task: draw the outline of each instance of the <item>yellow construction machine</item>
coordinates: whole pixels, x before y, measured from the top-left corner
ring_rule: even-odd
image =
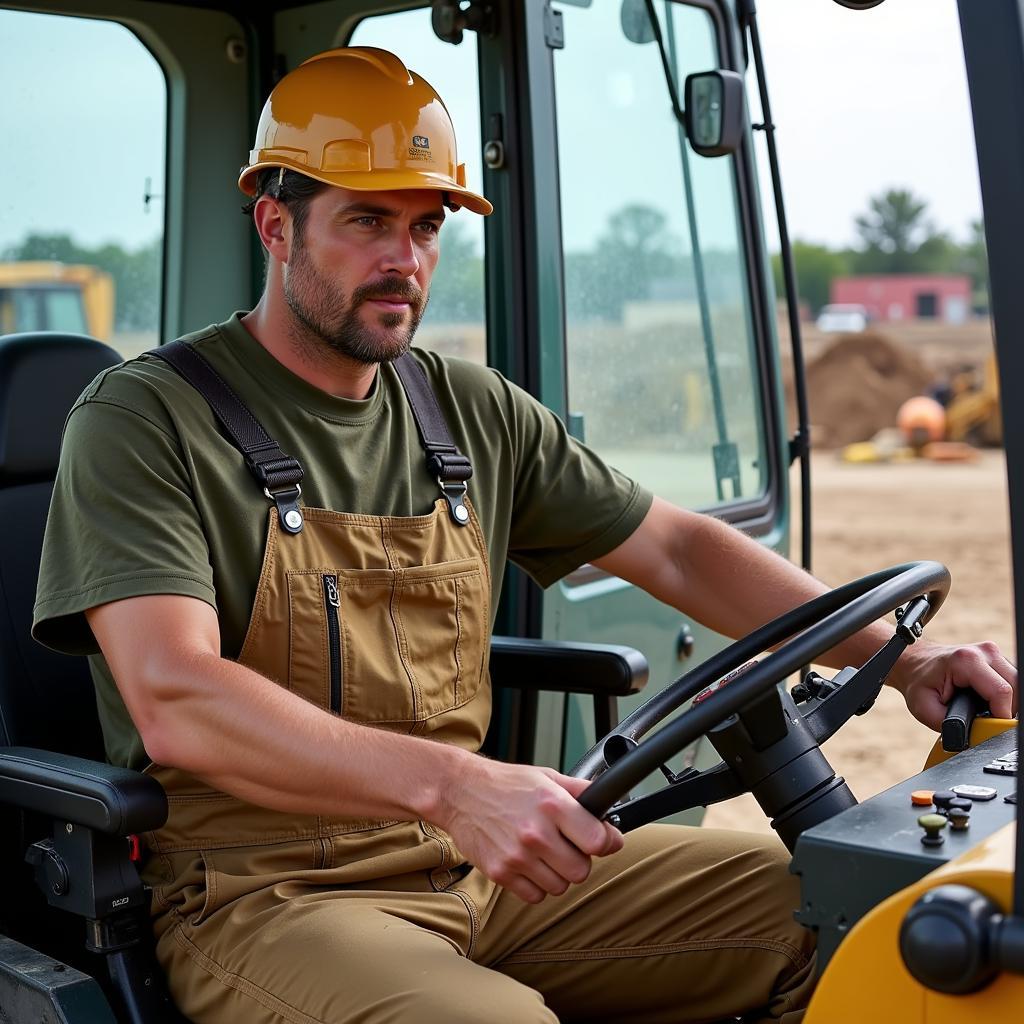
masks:
[[[948,440],[988,446],[1000,446],[1003,441],[1003,426],[1000,404],[999,376],[994,350],[986,361],[982,371],[966,371],[954,376],[952,383],[952,396],[946,407],[946,432]]]
[[[103,341],[110,340],[114,319],[114,285],[111,275],[93,266],[45,261],[0,262],[0,335],[30,331],[49,330],[86,334]]]

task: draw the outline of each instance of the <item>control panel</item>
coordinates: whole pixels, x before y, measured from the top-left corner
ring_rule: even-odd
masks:
[[[801,879],[802,904],[796,919],[819,932],[819,971],[854,924],[881,901],[971,848],[975,843],[1014,821],[1017,753],[1016,730],[1011,729],[805,831],[797,841],[791,870]]]

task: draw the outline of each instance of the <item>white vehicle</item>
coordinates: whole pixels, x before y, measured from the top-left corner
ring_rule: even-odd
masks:
[[[829,304],[822,307],[816,321],[816,326],[820,331],[830,333],[859,333],[865,330],[869,322],[869,315],[867,309],[861,304]]]

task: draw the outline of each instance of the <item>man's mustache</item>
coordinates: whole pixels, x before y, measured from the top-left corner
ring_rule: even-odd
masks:
[[[417,308],[423,304],[423,292],[413,282],[404,279],[393,281],[383,281],[362,285],[353,290],[352,304],[357,305],[369,300],[380,300],[397,299],[406,301]]]

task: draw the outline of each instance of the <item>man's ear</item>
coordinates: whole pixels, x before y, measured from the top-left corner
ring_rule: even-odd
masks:
[[[264,247],[270,256],[282,263],[287,263],[289,258],[292,224],[290,213],[285,205],[278,200],[264,194],[257,200],[253,210],[254,224]]]

